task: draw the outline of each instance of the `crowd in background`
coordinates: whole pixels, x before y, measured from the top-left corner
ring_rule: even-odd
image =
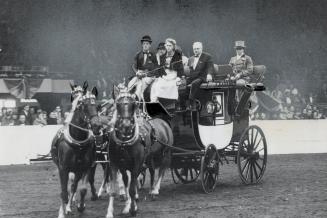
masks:
[[[279,83],[273,90],[268,87],[265,93],[273,98],[279,103],[278,107],[273,110],[270,108],[265,108],[259,105],[258,107],[253,107],[254,110],[250,110],[250,119],[255,120],[283,120],[306,119],[327,119],[327,83],[325,82],[318,90],[317,92],[312,92],[305,94],[297,87],[290,83]],[[61,106],[56,106],[52,112],[45,111],[38,107],[30,107],[29,105],[25,105],[21,110],[14,108],[1,108],[0,113],[0,125],[3,126],[26,125],[57,125],[63,124],[68,112],[63,111]]]
[[[60,106],[57,106],[52,112],[48,113],[40,108],[32,107],[28,106],[30,105],[25,105],[22,110],[19,111],[17,108],[4,108],[6,107],[1,108],[0,115],[0,125],[3,126],[9,126],[36,125],[58,125],[63,124],[65,118],[68,114],[68,112],[63,113]]]
[[[327,97],[327,83],[324,83],[318,92],[316,93],[311,92],[307,94],[303,94],[300,90],[291,83],[287,84],[280,83],[272,90],[265,90],[266,94],[270,96],[279,102],[279,104],[277,108],[273,110],[265,109],[261,107],[251,114],[251,119],[256,120],[282,120],[305,119],[326,119],[327,115],[326,111]],[[323,107],[320,106],[323,105]]]

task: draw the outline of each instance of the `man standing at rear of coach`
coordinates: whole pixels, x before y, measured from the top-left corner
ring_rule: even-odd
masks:
[[[206,81],[212,81],[213,65],[213,63],[211,55],[207,53],[203,52],[203,46],[201,42],[194,42],[193,45],[193,49],[194,55],[189,58],[188,62],[188,66],[190,69],[190,74],[188,78],[187,79],[187,84],[191,84],[190,93],[189,92],[190,109],[192,110],[196,109],[195,100],[201,84],[202,83]]]
[[[237,81],[242,80],[244,80],[244,82],[249,82],[250,80],[250,76],[253,72],[253,62],[251,57],[245,54],[245,50],[246,46],[244,41],[237,41],[235,42],[236,56],[232,57],[229,63],[232,67],[233,71],[233,75],[231,75],[231,79],[233,79]]]
[[[243,41],[235,41],[236,56],[232,57],[229,63],[232,67],[233,71],[233,73],[230,78],[231,80],[235,80],[237,85],[239,85],[243,86],[249,83],[251,79],[251,75],[253,74],[253,62],[251,57],[245,54],[245,42]],[[229,105],[229,111],[233,111],[240,101],[243,92],[241,90],[237,90],[233,89],[230,93],[232,99],[235,99],[235,102]]]

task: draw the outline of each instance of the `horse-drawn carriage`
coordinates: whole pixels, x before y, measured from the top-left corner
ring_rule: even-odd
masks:
[[[245,84],[238,84],[236,81],[224,79],[224,75],[231,73],[232,69],[227,66],[220,66],[220,68],[216,73],[216,78],[213,82],[203,83],[198,94],[197,110],[184,110],[184,108],[179,106],[167,109],[164,104],[172,105],[163,101],[163,104],[159,103],[146,103],[147,111],[151,117],[162,117],[169,122],[173,131],[174,141],[172,156],[171,172],[175,183],[179,181],[184,184],[193,182],[200,176],[203,189],[206,193],[212,192],[215,188],[218,180],[219,170],[219,166],[224,162],[233,162],[237,164],[240,177],[245,184],[253,184],[258,182],[262,179],[265,169],[267,161],[267,143],[263,132],[260,127],[254,125],[249,127],[249,110],[251,106],[250,97],[254,91],[263,91],[264,87],[261,82],[263,74],[265,70],[265,66],[254,66],[254,72],[255,78],[252,78],[253,83]],[[238,99],[239,100],[235,101],[235,91]],[[183,89],[179,91],[183,93]]]
[[[265,66],[254,66],[255,79],[250,83],[241,83],[224,77],[233,70],[228,66],[221,66],[216,73],[213,82],[203,83],[199,92],[196,109],[186,109],[183,104],[185,87],[180,89],[179,105],[175,102],[163,101],[154,103],[138,102],[125,86],[120,90],[115,100],[115,108],[111,120],[104,125],[99,118],[95,101],[97,94],[96,87],[89,92],[86,85],[79,89],[72,86],[72,96],[73,104],[71,117],[64,129],[58,132],[53,141],[51,153],[54,160],[58,166],[62,188],[62,202],[59,212],[59,217],[64,217],[64,214],[71,212],[71,205],[77,186],[78,180],[82,179],[81,200],[78,207],[80,211],[84,210],[87,178],[91,176],[91,192],[94,197],[95,190],[90,170],[96,158],[95,148],[97,141],[93,134],[100,132],[99,127],[105,131],[103,143],[108,143],[107,147],[101,146],[97,147],[97,152],[102,154],[105,158],[98,162],[105,164],[104,171],[110,171],[109,202],[107,217],[113,217],[113,205],[114,197],[117,192],[117,171],[121,171],[127,195],[127,200],[122,213],[130,213],[135,216],[137,211],[136,201],[138,197],[137,190],[137,178],[143,167],[148,167],[151,175],[151,186],[150,193],[153,197],[159,194],[160,184],[166,169],[170,166],[174,182],[190,183],[200,177],[203,189],[206,193],[212,192],[217,185],[220,163],[232,161],[237,164],[240,176],[243,182],[247,184],[254,184],[261,180],[265,171],[267,160],[267,145],[263,131],[257,126],[249,126],[249,100],[252,92],[264,90],[264,86],[259,83],[265,70]],[[68,174],[69,170],[76,174],[69,199],[67,190]],[[155,168],[159,168],[158,181],[154,183]]]

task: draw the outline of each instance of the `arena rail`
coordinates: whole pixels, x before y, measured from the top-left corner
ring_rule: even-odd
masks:
[[[251,121],[250,124],[255,124],[261,127],[265,133],[268,145],[268,154],[279,154],[302,153],[327,153],[327,135],[325,132],[327,128],[327,120],[271,120],[263,121]],[[45,155],[49,153],[52,140],[57,131],[62,126],[58,125],[50,125],[46,126],[0,126],[0,165],[21,164],[29,164],[31,159],[36,158],[40,155]]]

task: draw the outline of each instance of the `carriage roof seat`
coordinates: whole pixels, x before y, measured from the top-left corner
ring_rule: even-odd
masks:
[[[225,80],[229,74],[232,74],[233,72],[232,66],[228,64],[220,65],[214,64],[213,78],[213,81],[216,81]]]

